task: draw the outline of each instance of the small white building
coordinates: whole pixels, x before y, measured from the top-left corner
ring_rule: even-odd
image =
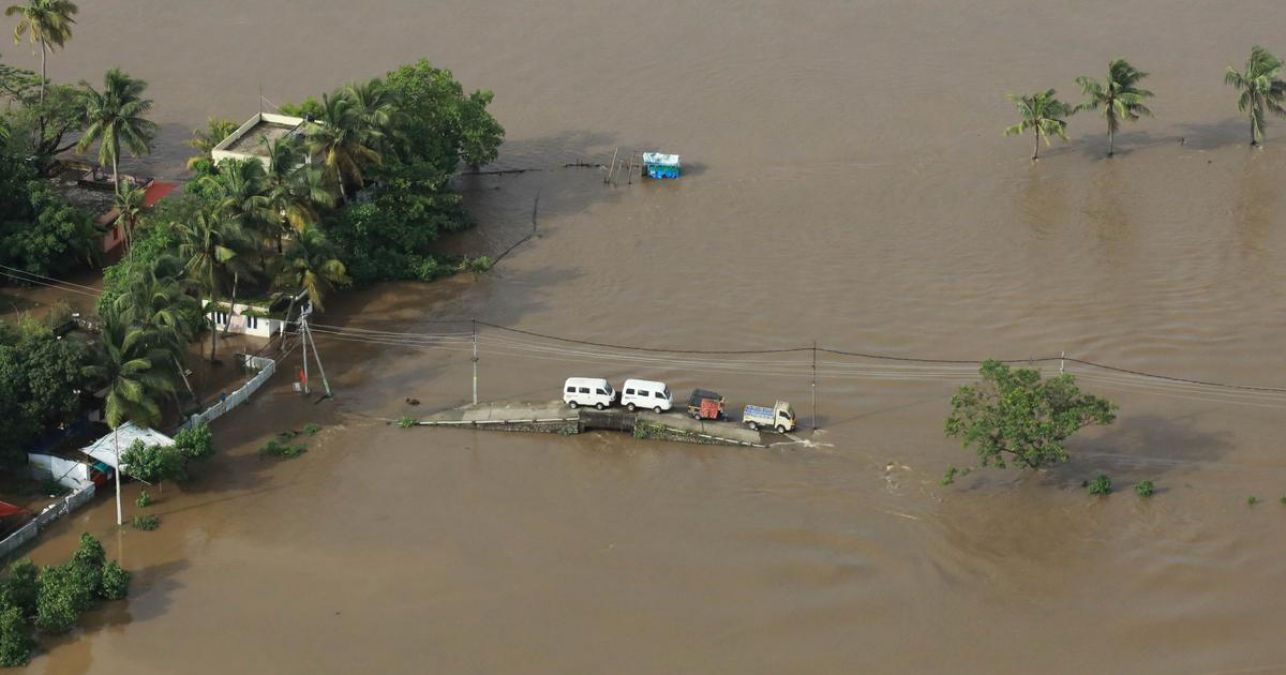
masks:
[[[117,452],[123,453],[136,441],[142,441],[145,446],[175,446],[174,440],[167,436],[149,428],[137,426],[132,422],[126,422],[113,431],[109,433],[81,451],[93,459],[115,469],[117,465]],[[128,473],[128,464],[122,468],[123,472]]]
[[[222,331],[226,328],[228,333],[249,335],[258,337],[269,338],[274,334],[281,332],[285,324],[284,317],[270,313],[268,307],[260,305],[219,301],[214,311],[207,311],[207,317],[211,319],[216,329]],[[209,308],[210,300],[203,300],[203,307]]]
[[[301,135],[305,132],[306,120],[296,117],[261,112],[251,118],[212,149],[211,156],[216,165],[227,159],[245,160],[254,159],[260,162],[267,168],[269,163],[267,142],[274,142],[287,137]]]

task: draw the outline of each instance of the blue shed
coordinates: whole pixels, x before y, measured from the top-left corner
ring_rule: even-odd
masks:
[[[680,156],[675,154],[665,154],[657,152],[644,152],[643,157],[644,172],[647,176],[656,179],[676,179],[680,177]]]

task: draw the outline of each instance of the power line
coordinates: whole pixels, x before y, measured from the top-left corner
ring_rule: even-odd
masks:
[[[18,268],[0,264],[0,269],[2,269],[43,280],[56,284],[79,288],[97,294],[100,290],[93,287],[87,286],[34,273]]]
[[[61,285],[62,284],[49,283],[16,275],[0,269],[0,275],[6,276],[28,284],[33,284],[56,289],[89,297],[98,297],[98,293],[92,293],[81,290],[74,287]]]

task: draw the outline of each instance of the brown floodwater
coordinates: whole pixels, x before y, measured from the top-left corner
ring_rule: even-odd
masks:
[[[170,176],[181,171],[186,134],[210,115],[246,118],[260,94],[280,104],[425,56],[497,95],[493,110],[509,132],[498,166],[541,171],[461,179],[480,227],[450,247],[499,252],[530,231],[534,206],[539,231],[488,275],[366,289],[336,299],[325,323],[390,331],[460,333],[469,326],[432,323],[458,317],[603,342],[707,350],[819,345],[884,354],[959,359],[1071,356],[1179,376],[1250,385],[1286,387],[1280,337],[1286,332],[1286,123],[1270,127],[1267,147],[1253,152],[1222,71],[1259,43],[1284,52],[1282,3],[853,0],[849,2],[356,2],[84,1],[74,41],[49,59],[54,79],[98,79],[113,64],[149,81],[163,133],[154,156],[130,168]],[[679,446],[597,434],[572,438],[395,428],[382,420],[467,402],[471,390],[468,339],[449,335],[434,349],[319,337],[336,400],[301,400],[282,376],[244,410],[216,424],[221,455],[192,486],[165,489],[159,531],[114,533],[108,500],[64,523],[32,553],[40,562],[64,557],[81,529],[98,534],[137,576],[132,598],[94,613],[73,639],[46,644],[31,673],[431,672],[435,673],[878,672],[1285,673],[1286,479],[1280,395],[1187,388],[1072,367],[1088,388],[1121,404],[1119,422],[1074,440],[1071,464],[1040,474],[982,470],[945,489],[937,479],[970,457],[941,433],[950,395],[968,368],[819,356],[816,418],[822,429],[765,450]],[[810,352],[728,357],[625,353],[482,330],[481,398],[552,399],[566,375],[641,376],[722,390],[733,405],[790,398],[810,422]],[[1071,99],[1077,74],[1100,75],[1117,55],[1150,72],[1156,117],[1125,129],[1109,162],[1101,121],[1088,113],[1073,118],[1071,138],[1029,163],[1030,140],[1001,137],[1014,115],[1005,93],[1054,87]],[[689,172],[680,182],[605,186],[598,171],[563,164],[607,161],[616,146],[683,153]],[[276,431],[324,423],[302,459],[260,461],[254,450]],[[1079,484],[1100,472],[1111,474],[1119,494],[1092,499]],[[1160,493],[1141,501],[1130,490],[1139,479],[1155,480]]]

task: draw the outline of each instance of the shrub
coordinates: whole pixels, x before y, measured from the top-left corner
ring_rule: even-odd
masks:
[[[1247,504],[1252,506],[1258,503],[1258,497],[1253,495],[1247,497]]]
[[[1145,480],[1138,483],[1135,487],[1135,491],[1138,496],[1145,498],[1153,496],[1155,492],[1155,487],[1153,482],[1149,480]]]
[[[25,665],[29,662],[34,646],[34,641],[22,610],[17,605],[2,605],[0,609],[0,666],[7,667],[17,667]]]
[[[132,574],[128,571],[123,569],[115,560],[106,562],[102,569],[102,578],[101,597],[106,600],[118,600],[127,596]]]
[[[94,596],[77,576],[70,565],[46,567],[41,574],[40,585],[37,602],[36,626],[45,633],[60,634],[69,631],[74,626],[81,611],[89,606]]]
[[[321,426],[314,423],[310,423],[305,425],[303,429],[304,433],[311,436],[316,434],[320,432]]]
[[[417,425],[419,421],[415,418],[410,416],[404,416],[398,420],[398,426],[403,429],[410,428]]]
[[[88,594],[92,597],[100,597],[102,590],[102,570],[106,562],[106,554],[100,542],[95,538],[87,533],[82,533],[80,540],[80,545],[73,555],[70,564],[74,575],[80,584],[85,585],[88,589]]]
[[[142,508],[148,508],[153,502],[153,501],[150,495],[146,490],[142,490],[137,498],[135,502],[137,507]]]
[[[491,270],[494,264],[493,260],[489,256],[481,255],[475,258],[464,257],[459,264],[458,269],[463,272],[468,271],[479,273],[483,273]]]
[[[307,450],[306,446],[300,445],[292,445],[281,441],[277,439],[273,439],[259,449],[259,454],[263,457],[294,458],[305,453]]]
[[[144,445],[141,440],[133,443],[121,456],[121,462],[127,466],[126,472],[135,478],[150,483],[158,483],[164,480],[184,481],[187,477],[184,455],[174,446]]]
[[[37,599],[39,588],[39,569],[28,559],[23,558],[10,565],[8,578],[4,581],[3,588],[4,593],[12,604],[20,609],[24,617],[31,617],[36,613]]]
[[[948,486],[954,483],[955,479],[959,473],[959,470],[954,466],[950,466],[943,477],[940,482],[942,486]]]
[[[207,458],[213,454],[214,450],[212,442],[212,432],[207,424],[202,423],[179,432],[174,438],[175,446],[183,457],[196,460]]]
[[[1112,494],[1112,486],[1110,478],[1107,475],[1101,474],[1093,480],[1089,482],[1087,486],[1088,490],[1091,495],[1104,496]]]
[[[149,531],[155,530],[159,527],[160,521],[158,517],[153,515],[147,515],[145,516],[134,516],[131,521],[131,526],[138,530]]]

